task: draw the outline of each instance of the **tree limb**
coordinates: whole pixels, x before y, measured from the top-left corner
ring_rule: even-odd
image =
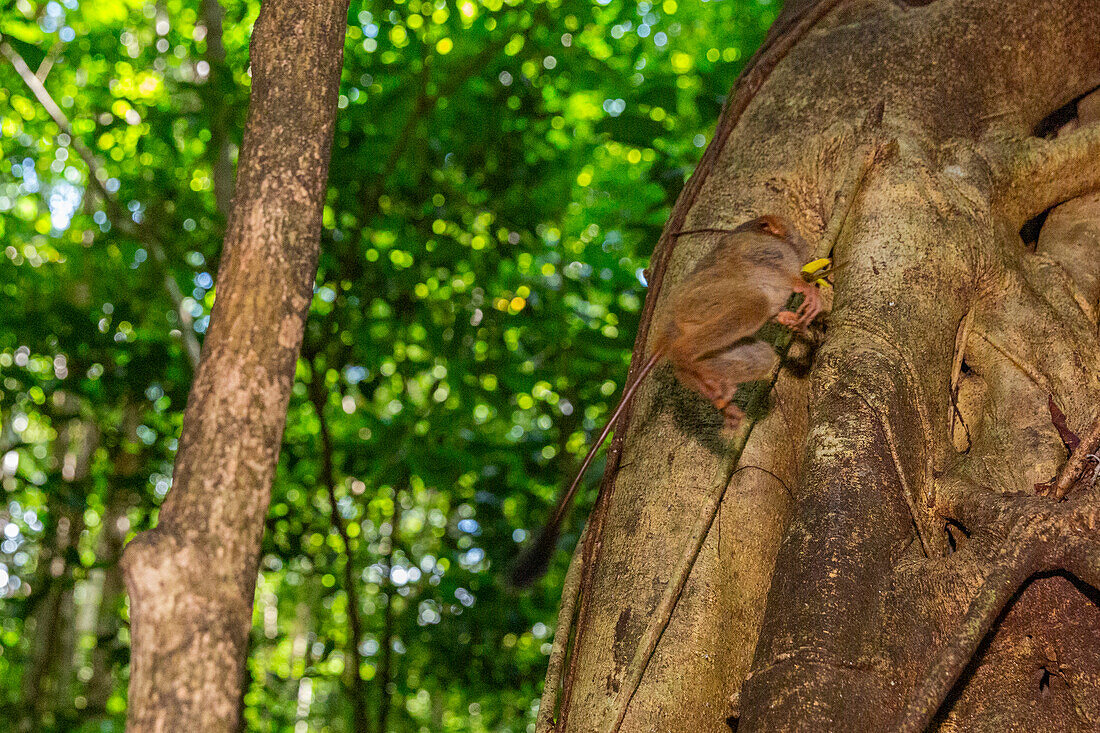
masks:
[[[1097,419],[1088,432],[1084,435],[1059,472],[1053,491],[1054,498],[1062,500],[1081,477],[1088,462],[1093,461],[1099,462],[1095,455],[1100,446],[1100,419]]]
[[[984,525],[995,533],[999,527],[1009,526],[1007,534],[996,540],[996,553],[989,563],[990,571],[955,632],[945,640],[901,716],[896,729],[900,733],[918,733],[926,729],[998,617],[1023,584],[1035,573],[1064,570],[1093,585],[1100,583],[1100,547],[1094,532],[1100,524],[1100,510],[1097,506],[1097,490],[1092,488],[1070,503],[1054,503],[1040,497],[1003,495],[962,481],[959,485],[949,484],[946,492],[971,523],[971,529]],[[1100,420],[1090,433],[1096,433]]]
[[[1062,202],[1100,188],[1100,166],[1094,163],[1100,156],[1100,124],[1091,124],[1052,140],[1033,137],[1020,141],[991,143],[988,151],[994,168],[994,205],[998,213],[1004,216],[1017,228],[1033,217]]]
[[[1007,541],[1002,545],[1003,553],[971,603],[957,631],[941,649],[921,684],[913,694],[896,728],[897,733],[920,733],[926,729],[954,684],[969,662],[996,619],[1024,581],[1033,573],[1037,552],[1033,543]]]
[[[387,731],[387,724],[392,704],[388,688],[392,677],[393,661],[393,642],[395,633],[394,598],[397,594],[397,589],[392,580],[394,553],[398,543],[402,510],[399,482],[395,482],[392,489],[392,498],[393,508],[390,519],[391,530],[389,547],[381,559],[386,574],[382,584],[386,589],[386,599],[383,612],[383,626],[380,644],[382,655],[378,666],[379,706],[377,722],[377,730],[381,732]]]

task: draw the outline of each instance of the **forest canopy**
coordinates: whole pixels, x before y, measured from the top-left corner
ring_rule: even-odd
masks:
[[[772,0],[625,2],[618,0],[397,0],[351,4],[317,278],[266,527],[243,705],[249,731],[352,731],[349,663],[357,656],[372,730],[521,731],[533,725],[567,553],[560,551],[546,580],[528,595],[507,590],[502,573],[572,473],[622,388],[645,289],[645,266],[674,200],[699,158],[733,82],[780,9]],[[157,508],[169,489],[183,409],[217,289],[215,281],[249,95],[248,42],[260,3],[210,0],[14,0],[0,10],[0,668],[0,716],[29,731],[122,731],[125,717],[129,643],[128,606],[117,561],[125,541],[157,522]],[[574,520],[560,546],[571,549],[581,525]]]

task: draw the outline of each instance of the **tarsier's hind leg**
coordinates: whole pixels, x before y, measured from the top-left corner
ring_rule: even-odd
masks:
[[[719,375],[705,368],[706,362],[691,362],[690,365],[681,365],[675,369],[675,375],[677,379],[683,386],[700,394],[717,406],[724,397],[727,391],[726,385]]]
[[[729,349],[704,359],[694,361],[689,369],[677,370],[677,376],[684,385],[697,391],[709,400],[725,417],[727,427],[736,427],[744,417],[744,411],[733,402],[739,386],[743,383],[762,379],[769,374],[776,358],[775,352],[768,343],[755,339],[743,339]]]
[[[695,362],[689,367],[676,370],[677,380],[686,387],[702,395],[716,407],[725,417],[726,426],[736,426],[743,417],[743,412],[733,402],[738,386],[736,382],[729,379],[727,374],[712,369],[714,359],[708,359],[703,361]]]

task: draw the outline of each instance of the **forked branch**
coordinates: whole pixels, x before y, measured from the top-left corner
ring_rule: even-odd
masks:
[[[46,89],[37,75],[33,72],[19,53],[0,37],[0,54],[5,56],[45,110],[62,131],[70,137],[72,145],[88,167],[88,181],[104,201],[111,222],[127,235],[144,243],[152,254],[157,267],[163,270],[164,286],[180,318],[180,333],[193,371],[198,369],[201,348],[194,331],[191,311],[185,306],[183,293],[175,279],[168,270],[166,249],[158,237],[144,227],[139,229],[126,214],[114,195],[106,187],[105,182],[109,177],[94,154],[75,133],[68,118]]]

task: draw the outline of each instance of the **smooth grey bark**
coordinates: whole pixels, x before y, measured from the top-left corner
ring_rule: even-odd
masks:
[[[316,274],[321,217],[334,124],[348,0],[267,0],[262,6],[251,41],[252,97],[240,160],[235,198],[217,281],[217,296],[209,331],[187,407],[173,474],[173,485],[160,512],[158,527],[138,536],[124,551],[123,565],[130,598],[133,642],[128,721],[128,731],[236,731],[242,676],[263,528],[296,362]]]
[[[1100,187],[1100,126],[1072,103],[1100,85],[1100,4],[1078,0],[791,1],[744,78],[715,140],[674,211],[670,230],[730,227],[768,212],[786,217],[812,242],[821,239],[841,200],[853,201],[836,240],[819,243],[841,266],[824,336],[806,370],[785,370],[778,379],[769,413],[752,429],[731,482],[723,479],[731,449],[712,410],[663,374],[641,388],[619,458],[614,454],[577,561],[583,566],[576,615],[569,597],[557,632],[571,638],[570,658],[547,681],[561,692],[558,710],[540,715],[540,731],[716,731],[897,730],[911,701],[942,730],[1093,730],[1100,726],[1100,609],[1096,607],[1098,496],[1082,487],[1066,503],[1036,495],[1034,486],[1056,473],[1067,456],[1046,404],[1051,395],[1081,435],[1100,417],[1100,348],[1097,343],[1100,260],[1097,207],[1085,194]],[[713,235],[671,236],[666,231],[656,255],[649,314],[713,244]],[[718,490],[721,507],[669,619],[654,618],[700,518]],[[1024,223],[1061,203],[1042,225],[1038,245],[1021,239]],[[971,664],[945,706],[939,704],[961,668],[941,676],[944,660]],[[635,654],[654,627],[667,621],[651,657]],[[851,174],[882,144],[891,150],[861,176]],[[1073,117],[1075,122],[1054,139],[1046,121]],[[1003,614],[1001,610],[1023,580],[1038,573]],[[880,125],[863,124],[880,103],[886,110]],[[644,362],[646,335],[643,324],[635,359]],[[967,644],[986,639],[977,655]]]

